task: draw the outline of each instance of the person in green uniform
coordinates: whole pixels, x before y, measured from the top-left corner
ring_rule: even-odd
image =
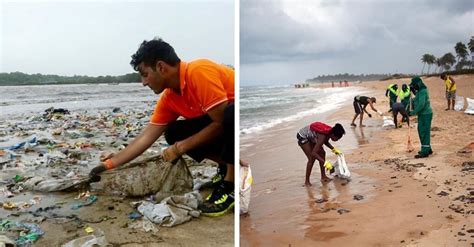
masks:
[[[433,115],[432,109],[430,105],[429,95],[428,90],[426,86],[420,77],[413,77],[410,84],[410,89],[414,92],[415,96],[413,103],[415,108],[411,111],[409,113],[410,116],[418,115],[418,128],[417,128],[420,140],[421,145],[421,149],[415,157],[416,158],[424,158],[428,156],[433,153],[430,143],[430,139],[431,123]]]
[[[397,102],[396,101],[398,96],[398,85],[396,84],[390,84],[387,89],[385,95],[387,97],[389,97],[389,111],[387,112],[391,112],[392,110],[392,105]]]

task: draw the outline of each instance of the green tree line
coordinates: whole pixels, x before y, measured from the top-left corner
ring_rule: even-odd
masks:
[[[363,81],[380,80],[392,76],[389,74],[363,74],[355,75],[357,74],[340,73],[342,74],[328,75],[322,75],[309,79],[305,81],[309,83],[320,82],[333,82],[331,81],[337,82],[346,80],[349,81]]]
[[[20,72],[12,72],[10,73],[0,73],[0,86],[13,85],[26,85],[49,84],[80,84],[103,83],[123,83],[140,82],[140,77],[138,73],[131,73],[123,75],[117,76],[109,76],[111,75],[94,77],[88,76],[81,76],[77,75],[71,76],[48,75],[38,74],[27,74]]]
[[[457,42],[454,47],[454,49],[456,56],[453,55],[453,53],[449,52],[439,57],[427,53],[422,55],[421,61],[423,64],[421,74],[430,74],[430,70],[432,65],[436,66],[433,72],[438,73],[449,71],[454,67],[454,71],[459,71],[465,69],[472,69],[474,64],[474,36],[471,36],[470,40],[467,45],[461,42]],[[471,55],[471,59],[469,59],[469,51]],[[427,71],[424,70],[427,64]]]

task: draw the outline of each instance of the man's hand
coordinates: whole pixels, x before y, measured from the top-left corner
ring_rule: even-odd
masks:
[[[368,115],[371,119],[372,117],[372,116],[369,112]]]
[[[182,154],[178,148],[177,145],[177,143],[174,144],[163,151],[162,155],[164,160],[168,162],[172,162],[179,158]]]
[[[381,111],[377,111],[377,113],[381,116],[383,116],[383,112]]]
[[[108,159],[112,158],[114,155],[114,153],[104,152],[102,152],[100,156],[100,161],[103,162]]]
[[[334,147],[331,151],[336,155],[342,154],[342,152]]]
[[[95,167],[90,171],[89,175],[90,177],[94,177],[103,172],[107,170],[107,169],[104,164],[100,164],[102,165],[99,165]]]

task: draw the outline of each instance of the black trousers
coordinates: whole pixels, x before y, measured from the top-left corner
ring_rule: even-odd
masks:
[[[200,162],[205,158],[211,156],[218,156],[228,164],[234,164],[234,122],[234,104],[229,104],[224,111],[224,118],[222,123],[223,127],[223,132],[214,140],[209,143],[199,147],[189,150],[186,154],[198,162]],[[210,124],[212,121],[208,114],[197,118],[183,120],[179,120],[169,123],[165,134],[165,138],[168,144],[173,145],[175,142],[183,140],[197,133]]]

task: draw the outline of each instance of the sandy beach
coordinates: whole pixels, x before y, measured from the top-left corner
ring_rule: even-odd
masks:
[[[297,121],[281,124],[247,138],[241,139],[241,158],[251,163],[255,182],[253,186],[249,214],[241,216],[240,239],[242,246],[450,246],[470,246],[474,243],[473,198],[474,188],[472,168],[473,164],[472,151],[474,139],[473,117],[460,112],[445,111],[444,82],[437,77],[423,78],[429,89],[431,104],[434,114],[432,125],[431,142],[434,152],[429,158],[415,160],[414,156],[420,147],[416,129],[416,117],[412,118],[412,136],[416,152],[406,153],[407,125],[400,129],[382,129],[382,118],[375,114],[372,118],[364,117],[365,128],[349,127],[353,114],[352,100],[330,114],[311,116]],[[295,134],[301,127],[315,121],[322,121],[332,125],[337,122],[343,124],[347,133],[341,140],[332,144],[345,153],[347,163],[352,174],[350,182],[336,178],[327,183],[321,183],[318,165],[313,168],[311,179],[312,187],[303,187],[306,158],[296,142]],[[376,108],[384,112],[388,111],[388,99],[384,97],[386,87],[392,83],[409,83],[410,78],[393,81],[364,82],[358,85],[370,91],[366,95],[377,97]],[[458,95],[474,98],[474,91],[472,75],[455,76]],[[335,156],[326,150],[330,160],[335,161]]]

